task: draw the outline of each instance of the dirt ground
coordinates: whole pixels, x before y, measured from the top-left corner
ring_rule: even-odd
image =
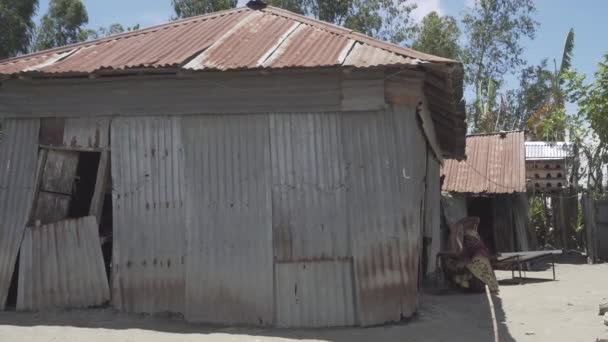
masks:
[[[61,311],[43,314],[6,312],[0,314],[0,341],[123,342],[232,341],[330,341],[334,342],[361,341],[451,341],[492,341],[492,325],[485,295],[451,293],[438,295],[436,289],[430,289],[421,298],[420,314],[409,322],[399,325],[370,328],[353,328],[310,330],[255,329],[207,327],[189,324],[174,318],[116,314],[111,310]],[[603,325],[603,319],[598,314],[598,304],[608,297],[608,264],[594,265],[580,265],[560,264],[556,266],[558,282],[529,282],[523,285],[511,285],[501,284],[501,293],[494,298],[500,328],[501,342],[520,341],[594,341],[601,337],[608,338],[608,327]],[[539,272],[528,272],[528,276],[551,278],[551,270]],[[498,271],[499,280],[511,277],[510,272]]]

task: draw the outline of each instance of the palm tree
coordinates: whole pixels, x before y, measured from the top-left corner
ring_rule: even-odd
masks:
[[[558,69],[557,62],[554,58],[554,72],[550,75],[551,90],[549,95],[544,104],[535,112],[531,116],[527,123],[528,128],[531,134],[537,137],[543,137],[544,139],[557,141],[565,139],[565,121],[566,117],[565,110],[565,103],[566,91],[564,88],[566,74],[571,69],[572,63],[572,55],[574,47],[574,29],[571,28],[567,34],[563,50],[561,62]]]

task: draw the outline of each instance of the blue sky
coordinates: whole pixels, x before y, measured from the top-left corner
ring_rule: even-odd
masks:
[[[536,39],[525,43],[526,49],[525,58],[532,64],[537,64],[544,57],[559,59],[566,33],[572,26],[575,30],[576,36],[576,42],[574,58],[574,65],[578,70],[586,73],[591,76],[596,69],[597,63],[601,60],[604,53],[608,53],[608,41],[604,36],[608,31],[608,21],[605,16],[608,11],[608,0],[535,0],[538,10],[536,18],[541,24]],[[171,0],[84,0],[89,14],[89,26],[95,28],[112,24],[117,22],[127,26],[139,24],[144,27],[165,22],[173,15]],[[432,10],[436,10],[443,14],[452,15],[458,17],[475,0],[412,0],[418,4],[419,8],[415,14],[416,18],[420,18]],[[40,0],[39,15],[46,12],[49,0]],[[240,4],[244,4],[247,0],[239,0]]]

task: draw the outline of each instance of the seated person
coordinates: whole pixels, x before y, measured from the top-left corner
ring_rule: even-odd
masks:
[[[444,268],[447,278],[454,284],[464,289],[475,292],[484,292],[486,284],[492,293],[498,292],[498,283],[490,263],[490,252],[483,242],[477,230],[479,223],[479,217],[468,217],[450,225],[450,248],[452,253],[448,257],[444,258]]]

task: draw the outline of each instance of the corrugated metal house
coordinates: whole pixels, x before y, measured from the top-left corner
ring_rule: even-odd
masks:
[[[459,161],[452,159],[446,160],[442,169],[442,191],[452,194],[444,198],[444,212],[448,214],[447,221],[454,222],[465,215],[481,217],[479,231],[486,244],[495,252],[529,251],[533,240],[528,230],[528,205],[526,191],[526,183],[524,131],[472,135],[466,137],[466,160]],[[458,207],[461,210],[451,210]]]
[[[0,62],[0,117],[6,118],[0,158],[0,304],[16,292],[16,309],[96,305],[111,298],[111,304],[121,311],[138,313],[177,312],[196,322],[310,327],[368,325],[401,320],[416,312],[420,255],[437,252],[440,196],[439,174],[441,158],[463,158],[465,137],[462,64],[382,42],[342,28],[254,2],[245,7],[206,15]],[[17,255],[21,248],[16,287],[9,289]],[[110,281],[109,290],[98,260],[105,259]],[[73,233],[90,229],[91,223],[98,227],[99,235]]]

